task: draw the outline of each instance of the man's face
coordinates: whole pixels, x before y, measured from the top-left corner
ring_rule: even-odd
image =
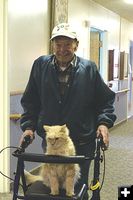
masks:
[[[57,61],[63,63],[67,63],[71,61],[74,55],[74,53],[77,49],[78,45],[78,41],[77,40],[62,36],[60,36],[56,37],[53,41],[53,50],[56,57]]]

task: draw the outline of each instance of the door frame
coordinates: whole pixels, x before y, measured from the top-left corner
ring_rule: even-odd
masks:
[[[8,0],[1,0],[0,3],[0,25],[1,23],[0,30],[0,67],[0,89],[1,93],[0,104],[0,117],[1,115],[0,124],[1,137],[0,142],[0,148],[4,148],[10,144],[9,124],[9,98],[8,79],[9,81],[8,72],[8,63],[7,42],[8,44],[7,35],[7,16]],[[9,176],[10,172],[10,155],[9,151],[4,151],[0,156],[1,163],[0,166],[0,171],[4,174],[8,176]],[[0,180],[0,193],[5,193],[10,192],[10,182],[8,179],[1,175]]]

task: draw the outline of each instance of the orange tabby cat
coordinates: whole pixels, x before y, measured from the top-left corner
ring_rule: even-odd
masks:
[[[26,173],[26,177],[29,183],[31,183],[39,179],[43,181],[43,182],[46,186],[50,187],[52,196],[53,195],[58,195],[59,193],[59,188],[64,188],[66,191],[66,196],[70,196],[74,195],[74,186],[75,184],[78,180],[80,176],[80,169],[78,164],[58,164],[46,163],[42,165],[42,168],[40,174],[40,178],[36,176],[36,178],[34,175],[30,175],[30,173]],[[66,125],[58,126],[60,125],[53,126],[49,126],[45,125],[44,128],[46,132],[46,144],[47,142],[46,153],[48,155],[54,155],[71,156],[75,155],[75,148],[73,143],[70,137],[69,136],[69,131]]]

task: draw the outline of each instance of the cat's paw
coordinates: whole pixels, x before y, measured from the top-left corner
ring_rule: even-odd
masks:
[[[59,195],[59,191],[51,191],[51,193],[49,194],[56,196],[54,195]]]
[[[66,191],[66,196],[70,196],[68,197],[74,196],[74,192],[72,192],[68,191],[67,193]]]

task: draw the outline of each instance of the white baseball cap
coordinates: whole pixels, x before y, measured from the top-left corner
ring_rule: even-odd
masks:
[[[52,32],[52,36],[50,40],[51,40],[58,36],[63,36],[68,37],[73,39],[77,39],[77,35],[75,31],[76,30],[72,30],[74,29],[69,25],[71,24],[66,23],[62,23],[54,27],[53,31]]]

